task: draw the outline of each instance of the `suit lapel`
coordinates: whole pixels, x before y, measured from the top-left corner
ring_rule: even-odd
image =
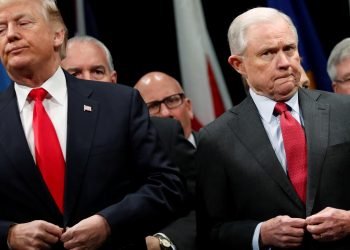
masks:
[[[68,96],[68,116],[67,139],[66,173],[65,188],[65,208],[64,223],[67,224],[73,209],[78,198],[82,182],[86,167],[95,129],[98,111],[98,103],[95,101],[89,98],[93,91],[92,90],[87,83],[83,83],[67,74],[66,73]]]
[[[55,214],[60,213],[41,175],[40,171],[35,164],[35,162],[29,148],[24,132],[18,109],[17,101],[13,84],[0,96],[0,118],[0,129],[2,132],[0,135],[0,147],[8,156],[13,165],[14,168],[21,177],[25,186],[25,190],[31,190],[31,193],[37,196],[39,200]]]
[[[249,95],[239,106],[237,109],[232,109],[232,112],[236,114],[236,119],[232,119],[229,125],[230,127],[239,139],[241,143],[245,145],[248,150],[261,166],[268,174],[282,189],[293,202],[302,209],[303,206],[287,176],[277,158],[263,125],[257,109],[251,97]]]
[[[328,143],[329,129],[329,105],[316,102],[317,98],[321,95],[317,92],[307,92],[303,90],[299,90],[299,101],[302,114],[304,121],[305,132],[307,141],[308,169],[307,191],[306,216],[310,215],[313,207],[318,186],[321,174],[321,167],[325,156]]]

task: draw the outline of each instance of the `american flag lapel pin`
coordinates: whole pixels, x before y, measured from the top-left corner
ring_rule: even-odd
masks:
[[[92,111],[92,107],[87,105],[84,105],[83,108],[84,112],[91,112]]]

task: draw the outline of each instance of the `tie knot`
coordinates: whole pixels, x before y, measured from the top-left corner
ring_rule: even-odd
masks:
[[[38,89],[32,89],[29,94],[29,96],[32,100],[39,101],[43,101],[43,98],[44,100],[47,94],[47,91],[45,89],[41,88],[36,88]]]
[[[288,111],[288,106],[283,102],[277,102],[274,109],[274,112],[278,114],[282,114],[283,112]]]

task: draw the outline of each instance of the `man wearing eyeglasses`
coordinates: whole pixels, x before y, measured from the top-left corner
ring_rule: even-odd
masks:
[[[192,130],[191,123],[193,116],[191,100],[187,97],[178,81],[172,77],[162,72],[149,72],[140,78],[134,87],[139,91],[149,110],[150,115],[154,117],[169,117],[178,120],[182,125],[185,137],[196,147],[195,134]],[[160,234],[156,234],[157,237],[164,236],[172,241],[175,245],[170,249],[184,250],[192,250],[196,249],[195,239],[196,237],[194,202],[196,172],[194,162],[193,164],[181,165],[179,167],[186,180],[189,192],[194,200],[190,201],[193,210],[186,216],[179,219],[162,230]],[[146,241],[150,242],[154,241],[156,245],[157,239],[154,237],[148,237]]]
[[[195,141],[195,137],[191,126],[191,122],[193,118],[192,105],[191,100],[187,97],[178,81],[172,77],[162,72],[150,72],[141,77],[139,81],[134,86],[140,93],[147,105],[151,116],[170,117],[179,120],[183,128],[185,136],[194,146],[196,145]]]
[[[332,81],[332,87],[334,92],[342,94],[350,94],[350,38],[345,38],[336,45],[331,52],[330,57],[329,55],[327,66],[327,70],[328,74]]]

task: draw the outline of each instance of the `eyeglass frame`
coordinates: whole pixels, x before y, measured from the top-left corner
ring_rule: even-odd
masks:
[[[149,108],[149,113],[153,115],[153,114],[157,114],[160,113],[161,109],[161,104],[164,103],[164,104],[167,108],[171,110],[181,106],[184,102],[184,100],[186,97],[184,93],[180,92],[166,97],[161,100],[154,101],[146,103],[148,110]],[[175,106],[168,106],[167,101],[176,96],[179,96],[180,102]],[[153,107],[158,107],[157,110],[159,111],[155,112],[151,112],[151,106],[153,105],[157,105]]]

